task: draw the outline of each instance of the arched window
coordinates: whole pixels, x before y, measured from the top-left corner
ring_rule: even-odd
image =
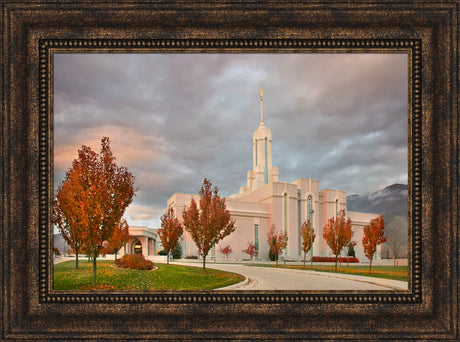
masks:
[[[142,245],[140,241],[138,240],[137,240],[133,243],[132,248],[133,255],[134,254],[142,254]]]
[[[288,195],[286,191],[284,194],[284,206],[283,204],[284,208],[283,207],[284,214],[284,230],[286,233],[287,229],[287,203]]]
[[[259,257],[259,224],[254,224],[254,244],[256,249],[256,253],[255,258],[258,259]]]
[[[307,217],[311,224],[313,224],[312,219],[313,210],[312,203],[312,196],[310,195],[308,195],[307,200]]]
[[[301,211],[302,202],[301,197],[301,190],[299,189],[297,189],[297,204],[298,222],[298,235],[300,238],[301,234],[301,227],[302,223],[301,218],[302,220]],[[301,240],[299,237],[298,242],[298,250],[299,256],[301,253]]]
[[[265,167],[264,171],[265,175],[265,184],[268,184],[268,148],[267,137],[265,137]]]

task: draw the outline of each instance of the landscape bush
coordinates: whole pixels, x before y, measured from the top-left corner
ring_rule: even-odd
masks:
[[[194,255],[189,255],[184,258],[188,259],[198,259],[198,256]]]
[[[115,260],[115,265],[119,267],[132,269],[143,270],[152,270],[154,266],[154,264],[151,260],[146,260],[144,256],[141,254],[127,254],[125,255],[119,259]]]
[[[313,256],[313,262],[335,262],[335,257],[323,257]],[[346,263],[348,258],[348,263],[358,263],[359,261],[359,259],[355,257],[347,257],[349,258],[343,257],[339,257],[338,260],[338,262],[342,262]]]
[[[180,259],[182,256],[182,248],[180,243],[178,242],[176,246],[174,248],[171,253],[171,257],[174,259]]]

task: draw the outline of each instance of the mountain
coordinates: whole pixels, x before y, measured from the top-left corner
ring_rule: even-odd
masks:
[[[352,211],[380,214],[384,216],[385,224],[385,234],[387,241],[382,246],[381,254],[382,258],[392,258],[393,256],[401,258],[407,258],[408,247],[407,240],[408,192],[407,185],[401,184],[393,184],[381,190],[363,194],[354,194],[347,197],[347,210]]]
[[[373,192],[361,194],[355,194],[347,196],[347,209],[350,211],[354,211],[379,214],[384,215],[385,221],[389,223],[394,216],[398,216],[407,217],[408,213],[408,192],[407,185],[401,184],[394,184],[388,186],[381,190]]]

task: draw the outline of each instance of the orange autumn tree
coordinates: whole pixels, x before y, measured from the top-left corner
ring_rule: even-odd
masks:
[[[224,255],[225,255],[227,260],[228,260],[228,255],[232,253],[232,249],[230,245],[226,245],[228,246],[222,247],[224,248],[220,247],[219,252]]]
[[[106,256],[104,255],[113,254],[114,252],[114,251],[110,244],[106,241],[103,242],[103,247],[101,253],[101,255]]]
[[[279,255],[281,255],[283,251],[287,246],[288,237],[286,232],[280,231],[276,231],[276,227],[273,223],[272,227],[267,236],[267,241],[270,249],[270,253],[275,257],[276,265],[278,267],[278,263]]]
[[[96,259],[103,247],[103,242],[111,238],[116,227],[120,222],[126,209],[132,201],[136,191],[134,184],[134,177],[125,167],[121,167],[116,164],[110,148],[110,140],[107,136],[101,139],[101,152],[98,154],[85,145],[78,152],[78,158],[73,161],[72,166],[68,171],[55,199],[55,210],[57,214],[56,221],[66,227],[75,228],[81,234],[82,246],[93,261],[93,284],[96,284]],[[68,211],[62,209],[70,207],[74,209]]]
[[[387,241],[384,235],[384,230],[385,224],[383,216],[380,216],[370,221],[370,225],[366,225],[363,229],[363,237],[362,242],[365,256],[370,260],[369,269],[369,273],[371,273],[372,261],[374,255],[377,249],[377,246]]]
[[[301,230],[302,245],[301,246],[302,250],[304,253],[304,269],[306,266],[306,255],[311,249],[312,244],[311,243],[315,241],[316,236],[313,229],[311,227],[310,219],[302,223]]]
[[[205,268],[206,257],[213,246],[214,246],[221,240],[236,230],[235,223],[230,214],[229,210],[226,209],[225,198],[221,198],[217,187],[212,188],[212,184],[209,180],[205,178],[202,186],[199,192],[199,210],[195,200],[192,198],[190,205],[183,211],[183,224],[186,231],[189,232],[199,251],[203,258],[203,272]]]
[[[254,243],[248,242],[247,248],[243,250],[243,252],[249,255],[251,259],[252,260],[258,253],[256,245]]]
[[[340,210],[336,217],[330,218],[326,224],[323,229],[323,237],[332,251],[335,256],[335,271],[337,268],[338,258],[343,248],[348,245],[351,239],[352,235],[352,228],[351,218],[345,219],[345,210]]]
[[[174,209],[170,206],[166,211],[166,212],[161,218],[161,227],[158,231],[159,236],[161,240],[164,251],[167,253],[167,264],[169,264],[170,255],[172,251],[177,245],[179,239],[183,232],[183,228],[179,221],[176,217],[174,213]]]
[[[117,254],[120,249],[128,242],[130,238],[129,231],[129,226],[126,220],[124,219],[123,219],[117,223],[114,230],[112,235],[108,238],[107,243],[108,243],[110,247],[108,250],[109,252],[111,248],[116,260],[117,260]]]

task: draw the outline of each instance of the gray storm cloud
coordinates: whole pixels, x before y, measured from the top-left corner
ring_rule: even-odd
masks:
[[[135,176],[139,192],[130,211],[133,220],[148,224],[164,210],[168,198],[175,192],[196,193],[205,176],[220,188],[223,195],[235,193],[246,182],[246,171],[252,168],[252,133],[258,125],[260,112],[259,89],[264,88],[264,118],[273,135],[273,165],[280,167],[280,180],[289,182],[301,177],[319,179],[321,188],[338,188],[351,193],[371,192],[396,182],[407,183],[407,55],[403,54],[58,54],[54,56],[54,94],[55,188],[62,180],[65,173],[83,143],[98,151],[101,137],[107,134],[111,138],[113,151],[120,165],[126,166]]]

